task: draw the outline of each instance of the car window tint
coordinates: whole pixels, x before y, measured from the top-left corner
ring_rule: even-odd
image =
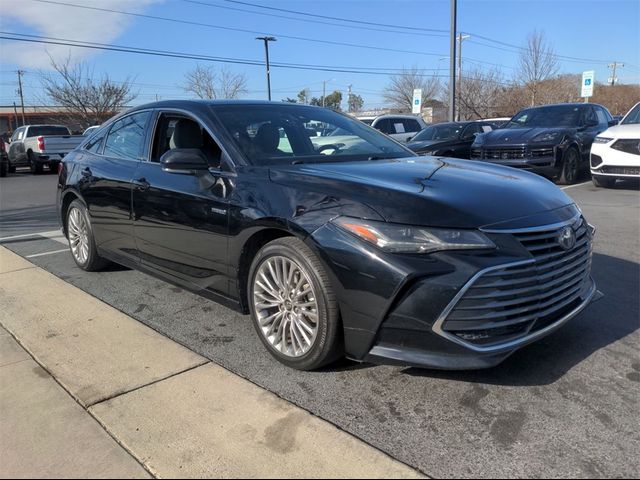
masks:
[[[195,120],[182,115],[169,113],[162,113],[158,121],[154,135],[151,159],[152,162],[160,162],[161,158],[167,151],[178,148],[196,148],[202,151],[207,160],[210,167],[219,168],[221,160],[221,149],[208,132]]]
[[[404,119],[403,121],[405,132],[411,132],[411,133],[420,131],[421,127],[418,121],[417,120],[409,119]]]
[[[402,121],[395,121],[393,125],[394,125],[394,133],[405,133],[405,129],[404,124]]]
[[[129,115],[115,122],[109,131],[105,144],[104,155],[134,160],[141,159],[144,152],[145,128],[151,112],[141,112],[135,114]]]
[[[63,126],[35,126],[29,128],[28,135],[29,138],[39,136],[52,135],[50,136],[61,135],[70,135],[70,132],[68,128]]]
[[[596,108],[596,113],[600,126],[608,126],[609,119],[607,117],[604,110],[600,108]]]
[[[97,154],[101,153],[103,143],[104,139],[104,135],[97,135],[97,136],[93,138],[86,144],[84,148],[88,151]]]
[[[385,118],[387,119],[382,119],[378,121],[375,125],[375,128],[382,132],[386,134],[392,134],[396,133],[395,128],[391,119]]]

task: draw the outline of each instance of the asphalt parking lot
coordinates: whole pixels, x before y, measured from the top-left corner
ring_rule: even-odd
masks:
[[[432,477],[636,477],[640,471],[640,393],[640,191],[637,182],[623,183],[611,190],[597,189],[589,182],[566,189],[597,229],[592,273],[605,297],[550,337],[519,351],[498,368],[476,372],[441,372],[409,368],[363,365],[346,361],[320,372],[304,373],[285,368],[270,357],[255,334],[249,319],[214,303],[143,274],[115,266],[102,273],[87,273],[78,269],[60,239],[52,238],[58,228],[55,216],[55,175],[33,176],[21,173],[0,179],[0,243],[47,270],[237,374],[327,420]],[[33,284],[33,295],[38,295],[38,286]]]

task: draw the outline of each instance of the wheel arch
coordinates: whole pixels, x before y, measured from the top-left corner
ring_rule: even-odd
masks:
[[[66,238],[68,233],[67,228],[67,214],[70,204],[75,200],[80,200],[86,207],[86,203],[79,193],[74,190],[66,190],[62,195],[60,205],[60,218],[62,226],[63,233]]]

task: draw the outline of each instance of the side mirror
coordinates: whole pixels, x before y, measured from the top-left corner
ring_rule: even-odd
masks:
[[[188,149],[173,149],[166,152],[160,159],[160,163],[163,170],[169,173],[193,175],[199,171],[206,171],[208,168],[208,162],[206,157],[200,149]]]
[[[608,126],[610,127],[615,126],[619,124],[619,121],[614,119],[608,122]]]

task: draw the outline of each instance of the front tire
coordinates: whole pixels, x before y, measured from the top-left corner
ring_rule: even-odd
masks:
[[[0,177],[6,177],[8,173],[8,164],[5,162],[0,162]]]
[[[66,220],[68,240],[72,256],[76,264],[82,269],[86,271],[97,271],[103,269],[109,262],[98,254],[88,212],[86,206],[79,200],[74,200],[69,207]]]
[[[592,179],[594,186],[604,188],[612,188],[614,187],[616,182],[616,178],[614,177],[609,177],[592,175]]]
[[[248,296],[253,323],[259,337],[272,356],[285,365],[298,370],[314,370],[333,362],[342,355],[342,340],[338,304],[330,282],[322,264],[310,248],[297,238],[288,237],[271,241],[259,251],[254,259],[249,273]]]
[[[562,161],[562,169],[558,183],[564,185],[570,185],[575,184],[578,180],[580,169],[580,154],[576,148],[570,147],[564,153]]]

